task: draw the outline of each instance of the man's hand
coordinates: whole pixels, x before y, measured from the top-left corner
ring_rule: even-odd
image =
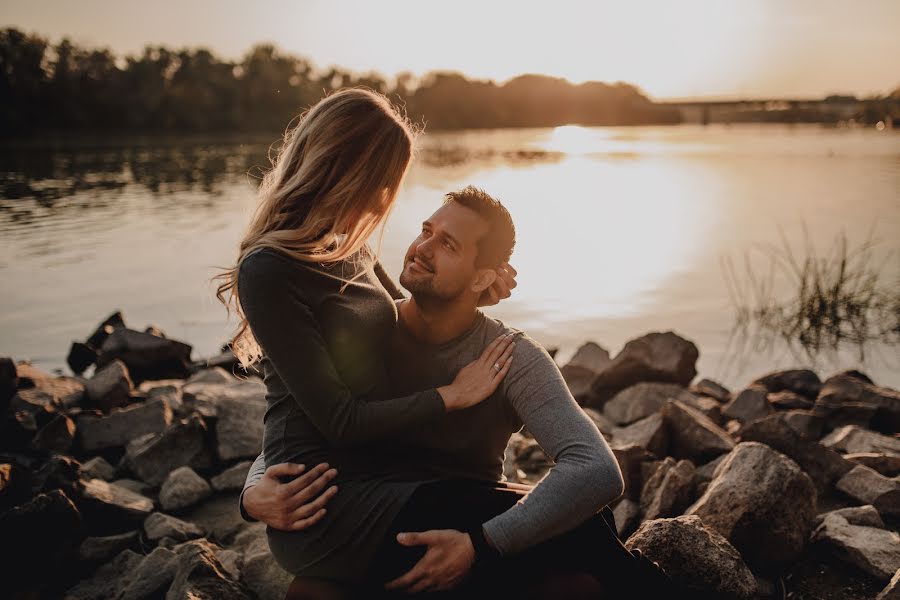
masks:
[[[511,296],[511,290],[517,286],[516,278],[517,272],[512,266],[507,263],[503,263],[500,267],[496,269],[498,276],[493,284],[482,293],[477,304],[479,306],[492,306]]]
[[[334,485],[321,492],[337,474],[336,469],[330,469],[328,464],[320,464],[300,477],[306,466],[290,463],[282,463],[268,467],[263,477],[258,483],[246,489],[243,495],[243,507],[250,516],[276,529],[288,531],[300,531],[310,527],[323,518],[326,513],[324,506],[337,492],[338,488]],[[295,477],[290,481],[282,484],[281,477]]]
[[[466,533],[454,530],[432,530],[419,533],[400,533],[397,537],[398,542],[406,546],[427,545],[427,552],[412,569],[402,576],[387,583],[384,587],[389,590],[403,589],[410,593],[447,590],[454,587],[463,581],[469,573],[475,560],[475,552],[470,536]]]

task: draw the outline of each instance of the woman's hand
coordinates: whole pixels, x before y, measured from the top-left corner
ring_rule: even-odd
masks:
[[[282,463],[270,466],[259,482],[245,490],[242,497],[242,504],[246,512],[252,517],[276,529],[287,531],[299,531],[307,529],[323,518],[326,512],[324,506],[337,492],[337,485],[322,491],[337,474],[336,469],[329,469],[328,464],[321,464],[301,476],[304,466],[291,463]],[[295,477],[284,484],[281,478]]]
[[[516,332],[499,336],[487,346],[480,357],[459,371],[451,385],[437,388],[444,401],[447,412],[461,410],[479,403],[491,395],[496,389],[509,370],[511,364]]]
[[[439,591],[451,589],[463,581],[469,573],[475,560],[475,551],[470,536],[466,533],[454,530],[434,530],[418,533],[400,533],[397,537],[398,542],[405,546],[426,545],[427,549],[425,554],[412,569],[405,574],[387,583],[384,587],[389,590],[405,589],[408,593]]]
[[[501,300],[511,297],[511,290],[517,286],[516,278],[517,272],[512,266],[507,263],[503,263],[500,267],[496,269],[498,276],[493,284],[481,294],[477,305],[480,307],[497,305]]]

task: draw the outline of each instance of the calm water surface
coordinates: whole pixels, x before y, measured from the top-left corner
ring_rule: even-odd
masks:
[[[761,277],[770,266],[760,248],[786,243],[802,257],[806,243],[822,258],[834,250],[838,235],[845,234],[852,248],[873,237],[876,243],[866,267],[877,267],[879,283],[897,290],[900,271],[900,133],[768,125],[731,127],[561,128],[427,134],[384,234],[380,255],[390,274],[397,276],[405,249],[446,191],[475,183],[505,202],[517,223],[518,241],[513,262],[521,275],[513,298],[487,311],[559,351],[562,363],[583,341],[594,340],[614,354],[630,339],[651,331],[675,330],[700,348],[699,374],[738,388],[773,368],[811,367],[824,377],[839,369],[862,368],[880,384],[900,388],[900,356],[895,336],[810,352],[754,325],[738,328],[722,265],[730,257],[742,276],[745,255]],[[229,264],[255,201],[254,166],[264,165],[268,140],[231,138],[214,140],[175,139],[83,146],[0,148],[0,355],[31,359],[48,369],[63,368],[70,341],[85,338],[101,318],[120,308],[133,328],[156,323],[169,335],[195,344],[195,358],[213,354],[233,329],[208,283],[216,265]],[[774,278],[775,295],[791,291],[788,279]]]

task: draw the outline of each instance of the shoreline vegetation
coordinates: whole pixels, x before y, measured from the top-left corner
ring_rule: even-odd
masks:
[[[739,391],[697,374],[698,347],[673,331],[648,333],[630,340],[615,357],[597,343],[585,343],[561,370],[575,398],[610,443],[625,477],[626,492],[612,504],[620,536],[701,597],[758,600],[778,598],[853,600],[900,593],[900,436],[900,391],[878,385],[858,369],[824,375],[789,367],[762,375]],[[279,568],[268,551],[264,524],[243,522],[238,513],[238,493],[262,442],[265,388],[256,373],[242,371],[228,348],[208,360],[194,360],[190,344],[166,337],[158,328],[132,329],[119,311],[102,321],[84,341],[72,342],[67,361],[74,375],[51,375],[23,361],[0,357],[0,545],[9,569],[0,589],[13,598],[63,596],[72,600],[171,597],[283,598],[291,577]],[[553,463],[524,429],[510,439],[503,465],[508,481],[539,482]],[[54,565],[54,577],[44,577],[47,563]]]
[[[698,110],[702,122],[759,122],[890,125],[900,114],[900,88],[881,97],[858,100],[851,96],[830,96],[819,101],[760,101],[668,103],[654,101],[632,83],[591,81],[577,84],[551,76],[527,74],[499,83],[489,80],[474,80],[455,72],[431,72],[420,77],[408,72],[389,78],[376,72],[360,74],[337,67],[318,69],[305,57],[288,54],[269,44],[254,45],[240,60],[225,60],[202,48],[146,47],[140,55],[117,56],[108,49],[80,47],[66,38],[55,44],[40,36],[5,27],[0,34],[0,139],[30,140],[36,137],[82,135],[155,135],[224,132],[279,132],[304,109],[332,90],[350,86],[364,86],[385,94],[405,109],[411,120],[430,131],[520,127],[668,125],[690,121]]]

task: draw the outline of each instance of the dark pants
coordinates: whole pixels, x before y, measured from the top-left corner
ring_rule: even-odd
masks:
[[[604,508],[576,528],[519,553],[507,556],[481,569],[475,569],[467,581],[451,591],[428,594],[428,598],[504,597],[513,594],[524,594],[545,587],[551,579],[566,584],[587,578],[585,585],[594,585],[598,598],[601,589],[607,591],[604,597],[619,598],[623,583],[634,571],[634,558],[618,538],[611,509]],[[515,504],[530,490],[530,486],[463,480],[446,480],[425,484],[419,487],[395,519],[375,558],[371,569],[372,595],[387,582],[409,571],[425,553],[425,546],[406,547],[396,541],[396,533],[444,529],[466,530],[505,511]],[[383,597],[409,597],[408,593],[395,593]],[[551,589],[546,597],[555,597]]]

